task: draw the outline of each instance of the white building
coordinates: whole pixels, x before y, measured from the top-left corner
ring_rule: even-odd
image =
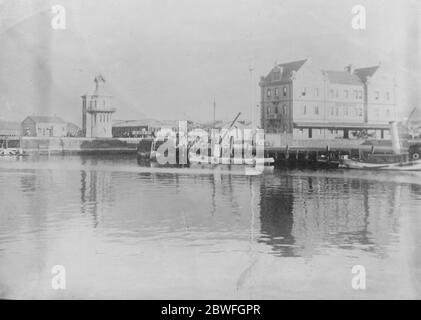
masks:
[[[95,86],[95,90],[82,96],[82,125],[83,135],[90,138],[112,138],[112,115],[116,110],[112,105],[112,96],[105,91],[105,80],[100,74],[94,78]]]

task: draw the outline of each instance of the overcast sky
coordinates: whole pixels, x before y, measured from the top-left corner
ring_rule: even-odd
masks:
[[[94,75],[101,73],[107,81],[107,85],[115,97],[116,119],[139,119],[144,118],[206,120],[212,120],[212,102],[216,98],[218,119],[232,119],[240,110],[246,118],[250,116],[251,94],[250,64],[254,69],[253,74],[254,104],[258,105],[259,97],[258,81],[260,76],[266,74],[276,61],[280,63],[310,57],[320,68],[341,70],[349,63],[363,67],[379,63],[398,79],[400,115],[406,115],[411,106],[420,103],[420,82],[421,64],[420,31],[421,7],[417,0],[371,0],[367,1],[347,0],[203,0],[65,0],[44,1],[0,0],[0,118],[21,121],[28,114],[58,115],[69,121],[81,124],[81,95],[92,88]],[[358,31],[351,28],[351,8],[357,4],[363,4],[367,10],[367,30]],[[54,3],[66,7],[67,30],[53,30],[49,24],[52,18],[51,7]]]

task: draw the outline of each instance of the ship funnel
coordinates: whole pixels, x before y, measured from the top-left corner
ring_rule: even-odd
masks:
[[[390,125],[390,136],[391,134],[393,152],[396,154],[401,154],[401,144],[398,131],[397,122],[395,121],[393,121],[389,123]]]

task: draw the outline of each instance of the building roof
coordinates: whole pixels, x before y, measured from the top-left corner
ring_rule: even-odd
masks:
[[[368,77],[372,77],[375,72],[377,71],[380,66],[378,65],[376,66],[355,69],[354,73],[362,80],[360,81],[366,82]]]
[[[117,120],[113,121],[113,127],[132,127],[151,126],[155,126],[159,124],[159,122],[155,120],[151,119],[143,119],[141,120]]]
[[[106,81],[104,77],[100,74],[98,74],[94,79],[95,87],[94,89],[89,91],[82,95],[82,97],[89,96],[101,96],[112,97],[112,95],[107,89],[106,84],[105,86]]]
[[[293,61],[285,63],[277,64],[275,66],[264,79],[264,80],[269,82],[276,81],[289,81],[292,75],[300,69],[308,60],[309,59],[305,59],[301,60]],[[278,80],[274,80],[273,77],[273,73],[278,69],[281,73],[280,79]]]
[[[38,123],[65,123],[65,122],[62,118],[54,116],[28,116],[24,121],[27,119],[30,119]]]
[[[0,120],[0,130],[20,130],[21,128],[21,124],[19,122],[15,122],[9,121]]]
[[[306,122],[302,121],[304,122],[294,122],[294,127],[301,128],[315,128],[320,129],[324,128],[329,129],[344,129],[342,128],[349,129],[389,129],[389,124],[376,124],[364,123],[342,122]]]
[[[361,80],[355,73],[351,73],[347,71],[336,71],[324,70],[324,71],[328,78],[329,82],[337,84],[359,85],[363,84]]]

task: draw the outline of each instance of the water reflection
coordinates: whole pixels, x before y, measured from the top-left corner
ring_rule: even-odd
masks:
[[[174,288],[182,288],[187,281],[190,288],[213,288],[217,292],[230,290],[231,286],[238,290],[237,281],[240,277],[242,291],[251,283],[258,287],[256,296],[265,297],[268,285],[276,293],[290,275],[279,275],[280,266],[296,271],[294,282],[303,275],[320,274],[320,261],[329,266],[336,263],[332,270],[341,270],[361,261],[372,263],[370,267],[390,275],[408,265],[420,265],[418,254],[421,247],[417,232],[420,220],[416,214],[421,203],[421,189],[418,177],[398,175],[371,175],[368,179],[365,174],[343,171],[276,171],[272,174],[252,177],[216,172],[192,175],[187,169],[171,172],[139,172],[136,162],[129,158],[75,157],[25,159],[21,164],[0,165],[0,286],[14,289],[17,283],[12,276],[18,266],[21,273],[31,270],[27,276],[35,282],[34,288],[50,277],[50,264],[64,261],[71,266],[81,280],[89,278],[94,289],[109,282],[111,272],[119,273],[119,280],[132,284],[134,278],[140,285],[153,279],[153,285],[137,288],[142,292],[165,287],[174,280]],[[420,283],[419,279],[399,277],[399,283]],[[102,270],[99,276],[85,274],[85,270]],[[303,266],[302,261],[311,264],[312,274]],[[130,287],[114,283],[115,288],[123,290]],[[244,279],[238,274],[245,274],[253,280]],[[415,276],[421,274],[418,269],[411,274]],[[383,286],[380,275],[376,283]],[[3,297],[14,297],[6,291]],[[85,267],[77,269],[82,260]],[[322,281],[332,282],[327,278]]]
[[[391,182],[387,183],[346,178],[306,177],[293,177],[278,175],[277,177],[265,179],[260,189],[261,199],[260,205],[261,235],[258,241],[270,245],[274,253],[280,256],[311,256],[317,253],[319,248],[328,246],[371,251],[376,250],[380,254],[384,254],[384,249],[393,239],[398,230],[398,218],[401,201],[402,187],[409,192],[413,186],[405,187],[400,184]]]

